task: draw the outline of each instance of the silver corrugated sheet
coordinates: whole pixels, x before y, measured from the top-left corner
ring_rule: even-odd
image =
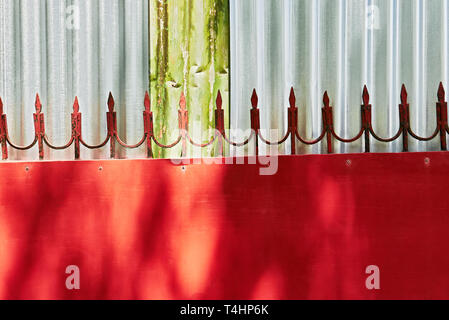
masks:
[[[347,138],[355,135],[360,127],[361,90],[365,83],[369,88],[373,105],[374,129],[383,137],[392,136],[398,129],[398,106],[401,83],[405,83],[409,92],[412,127],[423,137],[434,132],[436,91],[440,80],[447,86],[449,75],[449,0],[231,0],[231,128],[249,129],[249,99],[253,88],[257,89],[260,97],[261,121],[263,129],[273,128],[286,132],[288,96],[291,85],[295,88],[300,110],[300,134],[309,138],[318,136],[321,130],[322,93],[327,90],[334,108],[336,132]],[[17,144],[31,143],[34,133],[32,118],[35,94],[39,92],[43,101],[48,135],[55,144],[64,144],[70,135],[70,115],[74,96],[78,95],[83,116],[83,132],[85,139],[92,144],[102,142],[106,133],[105,113],[108,91],[116,97],[120,135],[131,143],[137,142],[143,133],[141,116],[143,95],[148,86],[148,2],[144,0],[0,0],[0,91],[8,117],[11,137]],[[373,151],[401,151],[400,141],[389,144],[377,143],[372,139]],[[437,140],[430,143],[410,142],[411,151],[438,150]],[[363,141],[349,145],[335,143],[337,152],[357,152],[363,150]],[[71,159],[74,151],[53,152],[46,150],[47,157],[53,159]],[[30,152],[11,153],[11,159],[35,159],[38,152],[34,150]],[[298,153],[324,152],[322,144],[312,147],[298,146]],[[82,158],[107,157],[107,148],[102,152],[82,151]],[[74,8],[80,11],[79,28],[70,28]],[[121,157],[145,156],[142,150],[122,152]],[[290,149],[287,142],[279,151],[286,152]]]
[[[360,109],[362,88],[365,83],[370,91],[373,108],[373,128],[383,137],[392,136],[396,133],[399,125],[398,107],[401,84],[405,84],[409,92],[411,124],[415,132],[423,136],[430,136],[434,131],[436,124],[435,107],[437,88],[441,80],[447,87],[449,74],[449,37],[448,33],[449,11],[449,0],[231,0],[231,122],[233,128],[249,128],[249,99],[253,88],[258,89],[261,112],[261,124],[264,129],[276,128],[286,132],[288,99],[290,86],[295,88],[300,110],[300,133],[306,137],[317,137],[321,131],[321,109],[323,92],[327,90],[334,108],[334,121],[337,133],[347,138],[355,136],[360,128]],[[410,142],[410,151],[438,150],[438,138],[430,143]],[[389,144],[375,143],[372,138],[373,151],[401,151],[401,141]],[[347,145],[335,143],[337,152],[358,152],[363,150],[363,142]],[[323,145],[312,147],[298,146],[298,152],[324,152]],[[289,152],[288,143],[279,151]]]
[[[68,141],[71,133],[70,115],[75,95],[79,97],[80,109],[83,115],[83,135],[88,143],[97,144],[102,142],[106,135],[106,118],[108,92],[111,91],[116,99],[120,133],[122,137],[131,143],[137,143],[143,135],[142,111],[144,94],[148,87],[148,0],[0,0],[0,95],[3,99],[8,117],[8,123],[11,139],[18,144],[28,144],[33,140],[34,134],[33,118],[35,94],[40,94],[46,121],[46,131],[52,143],[62,145]],[[73,159],[73,147],[69,150],[53,152],[46,150],[46,159]],[[37,159],[37,148],[29,152],[10,152],[10,159]],[[81,158],[99,158],[108,156],[108,150],[91,152],[83,148]],[[144,150],[121,152],[121,157],[136,157],[145,155]]]

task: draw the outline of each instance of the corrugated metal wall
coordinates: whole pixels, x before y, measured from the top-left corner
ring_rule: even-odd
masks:
[[[434,107],[438,82],[442,80],[447,85],[449,74],[449,0],[230,0],[231,32],[231,128],[249,128],[249,99],[253,87],[258,89],[261,103],[262,127],[286,130],[286,112],[289,88],[294,85],[298,99],[301,134],[307,137],[317,136],[321,129],[321,103],[324,90],[328,90],[333,105],[337,132],[346,137],[353,136],[360,124],[360,95],[363,84],[368,84],[373,104],[374,128],[381,136],[392,136],[397,128],[400,84],[405,83],[409,91],[413,129],[424,137],[434,130]],[[32,140],[34,133],[32,118],[35,92],[39,92],[43,101],[48,133],[55,144],[63,144],[70,135],[70,115],[74,94],[79,96],[83,118],[83,134],[90,144],[101,142],[106,131],[105,116],[107,93],[112,91],[116,99],[122,138],[132,143],[138,141],[142,132],[141,114],[143,94],[149,86],[148,13],[150,8],[147,0],[0,0],[0,91],[8,116],[11,137],[17,143],[26,144]],[[74,5],[79,8],[80,20],[79,29],[66,28],[73,13],[70,9]],[[411,142],[411,150],[438,150],[437,141],[430,143]],[[374,151],[400,151],[399,142],[387,145],[373,142]],[[336,152],[362,151],[361,143],[349,145],[336,144]],[[71,159],[72,151],[47,153],[50,159]],[[18,154],[11,152],[11,159],[36,159],[36,151]],[[107,157],[107,152],[91,152],[83,150],[82,158]],[[308,147],[298,146],[298,152],[322,152],[322,146]],[[122,156],[136,157],[145,155],[142,150],[122,152]],[[204,63],[191,60],[193,67]],[[281,151],[289,149],[288,142]]]
[[[11,137],[16,144],[29,144],[34,138],[34,129],[32,117],[36,91],[40,94],[44,106],[43,111],[46,116],[46,130],[53,144],[63,145],[68,141],[71,131],[70,117],[74,96],[79,95],[80,110],[83,114],[83,134],[88,143],[94,144],[103,142],[107,132],[105,114],[107,107],[108,92],[111,90],[116,100],[121,136],[133,144],[142,138],[143,130],[142,115],[144,94],[149,86],[148,73],[148,0],[0,0],[0,94],[5,104]],[[73,148],[69,150],[53,152],[46,150],[46,159],[73,159]],[[37,159],[37,150],[16,153],[11,150],[10,159]],[[83,148],[81,158],[108,158],[108,150],[91,152]],[[144,150],[122,152],[121,156],[134,156],[145,155]],[[75,19],[79,12],[79,24]]]
[[[401,83],[405,83],[409,92],[411,123],[414,130],[423,136],[428,136],[434,132],[436,92],[440,81],[447,85],[449,74],[449,37],[448,32],[449,0],[244,0],[231,0],[231,125],[235,128],[249,128],[249,99],[253,88],[257,88],[260,98],[261,110],[261,124],[263,128],[278,128],[285,133],[289,90],[292,85],[295,89],[300,109],[300,131],[303,136],[317,137],[321,131],[321,111],[323,91],[328,90],[334,109],[334,119],[337,133],[346,137],[354,137],[360,127],[360,108],[362,86],[366,83],[372,96],[374,129],[382,136],[394,136],[398,127],[398,106]],[[390,144],[373,143],[373,151],[401,151],[399,142]],[[362,152],[362,142],[349,145],[336,144],[336,152]],[[438,150],[437,138],[433,143],[410,143],[411,150]],[[298,152],[321,152],[323,146],[307,147],[298,146]],[[287,148],[281,148],[281,152],[290,150],[287,142]]]

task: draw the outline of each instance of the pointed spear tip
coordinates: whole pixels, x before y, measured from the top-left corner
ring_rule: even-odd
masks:
[[[405,85],[406,84],[403,84],[401,90],[401,100],[402,104],[407,104],[407,98],[408,96],[407,91]]]
[[[369,92],[366,85],[364,85],[362,98],[363,100],[364,105],[368,105],[369,103],[370,98],[369,93]]]
[[[0,99],[0,115],[3,114],[3,102],[1,96]]]
[[[180,100],[180,106],[181,110],[186,110],[186,100],[184,92],[182,90]]]
[[[438,92],[438,98],[439,102],[444,102],[445,100],[445,90],[442,82],[440,82]]]
[[[37,92],[36,97],[35,103],[36,113],[40,113],[42,109],[42,106],[39,95]]]
[[[294,91],[294,87],[292,86],[290,91],[290,95],[294,95],[295,94]]]
[[[323,97],[323,102],[325,106],[329,106],[330,99],[329,98],[328,93],[326,90]]]
[[[73,107],[73,111],[74,113],[78,113],[79,111],[79,105],[78,98],[76,95],[75,98]]]
[[[296,106],[296,99],[294,91],[294,88],[292,87],[290,92],[289,103],[290,101],[290,106],[293,108],[297,107]]]
[[[112,93],[113,92],[109,92],[108,103],[109,112],[113,112],[114,111],[114,107],[115,103]]]
[[[216,101],[217,109],[222,109],[222,101],[223,103],[222,96],[220,90],[218,90],[217,97]]]
[[[251,99],[251,103],[253,108],[256,109],[258,106],[258,96],[256,90],[257,89],[253,89],[253,91]]]
[[[150,112],[151,108],[151,103],[148,91],[146,91],[145,94],[144,102],[145,110],[148,112]]]

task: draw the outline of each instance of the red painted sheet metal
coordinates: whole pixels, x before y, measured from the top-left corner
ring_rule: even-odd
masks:
[[[449,299],[449,178],[449,155],[445,153],[409,153],[405,154],[378,154],[280,157],[277,175],[260,176],[258,165],[224,164],[175,166],[168,160],[13,163],[0,163],[0,298],[53,299],[253,299],[406,299]],[[367,291],[365,268],[376,264],[380,269],[380,290]],[[66,290],[67,265],[76,265],[80,268],[81,290]]]

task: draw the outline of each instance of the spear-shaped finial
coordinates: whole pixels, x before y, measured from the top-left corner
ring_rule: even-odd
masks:
[[[368,90],[366,84],[363,89],[362,99],[363,103],[365,106],[369,105],[370,98]]]
[[[113,112],[114,110],[115,102],[111,92],[109,94],[107,105],[108,103],[108,106],[109,112]]]
[[[440,82],[438,92],[438,98],[439,102],[445,102],[445,90],[442,82]]]
[[[251,101],[252,107],[253,109],[257,109],[258,105],[258,96],[256,90],[257,89],[254,89],[252,94]]]
[[[222,108],[222,102],[223,104],[222,96],[220,90],[218,90],[216,102],[217,110],[221,110]]]
[[[290,93],[289,100],[290,106],[291,108],[295,108],[296,106],[296,99],[294,91],[294,89],[292,86]]]
[[[73,113],[79,113],[79,106],[78,97],[76,96],[74,101],[73,108]]]
[[[36,94],[35,106],[36,112],[37,114],[41,113],[42,107],[42,105],[40,99],[39,94]]]
[[[148,91],[146,91],[145,94],[144,102],[145,110],[146,112],[150,112],[151,110],[151,102],[150,97]]]
[[[326,90],[323,97],[323,103],[325,107],[329,106],[330,99],[329,98],[328,93]]]
[[[407,103],[408,94],[406,89],[405,84],[403,84],[401,90],[401,103],[404,105],[408,104]]]
[[[0,115],[4,114],[3,113],[3,102],[0,96]]]
[[[186,100],[184,92],[181,93],[180,103],[179,106],[180,104],[180,109],[184,111],[186,110]]]

